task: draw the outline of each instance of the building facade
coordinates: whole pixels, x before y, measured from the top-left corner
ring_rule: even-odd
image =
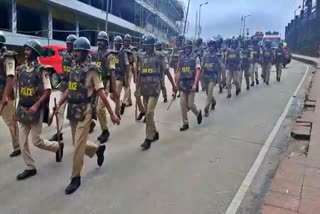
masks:
[[[29,38],[38,38],[43,45],[52,44],[62,44],[68,34],[73,33],[79,36],[84,36],[88,38],[93,46],[96,44],[96,36],[99,31],[107,29],[111,39],[117,35],[131,34],[136,39],[140,38],[142,34],[149,33],[153,33],[162,40],[167,40],[171,37],[181,32],[184,15],[184,6],[182,2],[178,0],[0,0],[0,30],[4,31],[7,37],[7,42],[9,45],[22,46]],[[106,25],[106,18],[108,21]]]

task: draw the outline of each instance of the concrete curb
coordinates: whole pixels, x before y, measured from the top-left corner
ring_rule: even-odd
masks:
[[[293,54],[292,57],[292,59],[308,64],[312,65],[317,68],[320,68],[319,65],[319,60],[315,58],[312,58],[300,55]]]

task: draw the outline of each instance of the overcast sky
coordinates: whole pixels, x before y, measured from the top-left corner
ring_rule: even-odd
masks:
[[[247,18],[246,24],[252,34],[257,31],[279,31],[284,38],[285,27],[287,24],[294,16],[294,10],[298,8],[298,6],[302,4],[302,0],[191,0],[188,20],[190,23],[188,29],[187,36],[195,36],[195,27],[196,11],[198,11],[200,4],[208,1],[207,5],[202,6],[201,15],[202,32],[201,37],[206,38],[220,34],[225,37],[230,37],[234,35],[238,36],[240,31],[241,16],[244,15],[251,14],[251,16]],[[188,0],[184,0],[186,7],[187,7]]]

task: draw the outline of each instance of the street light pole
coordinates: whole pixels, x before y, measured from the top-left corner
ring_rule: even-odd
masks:
[[[108,32],[108,18],[109,4],[109,0],[106,0],[106,16],[105,27],[105,31]]]
[[[201,32],[201,7],[208,4],[208,2],[204,2],[206,3],[200,4],[199,9],[199,26],[198,24],[199,27],[198,38],[200,38]]]
[[[243,26],[243,38],[245,36],[246,22],[246,18],[252,15],[250,14],[245,16],[244,15]]]
[[[186,28],[188,16],[190,3],[190,0],[188,1],[188,5],[186,15],[184,28],[183,33],[184,36],[186,32]]]

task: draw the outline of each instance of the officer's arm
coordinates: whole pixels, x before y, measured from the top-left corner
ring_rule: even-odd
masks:
[[[110,72],[110,79],[111,77],[110,82],[112,91],[115,97],[117,97],[118,96],[116,92],[116,85],[115,81],[116,83],[115,68],[115,60],[113,55],[109,55],[108,59],[107,60],[108,68]]]
[[[6,85],[3,94],[2,99],[3,99],[7,98],[12,90],[13,86],[13,81],[15,74],[15,61],[13,57],[7,57],[5,60],[5,69],[7,78],[6,79]]]
[[[198,84],[201,77],[201,70],[200,61],[198,57],[197,56],[196,63],[196,73],[194,85],[196,87]]]
[[[59,106],[63,105],[66,101],[68,97],[70,92],[68,88],[67,90],[65,90],[60,99],[58,103],[58,107]]]
[[[164,70],[165,74],[168,78],[173,88],[175,88],[175,85],[174,80],[170,72],[167,59],[166,57],[163,57],[162,62],[162,66]]]
[[[127,55],[126,51],[124,56],[125,58],[124,62],[125,60],[125,85],[130,84],[129,82],[129,78],[130,66],[128,54]]]

